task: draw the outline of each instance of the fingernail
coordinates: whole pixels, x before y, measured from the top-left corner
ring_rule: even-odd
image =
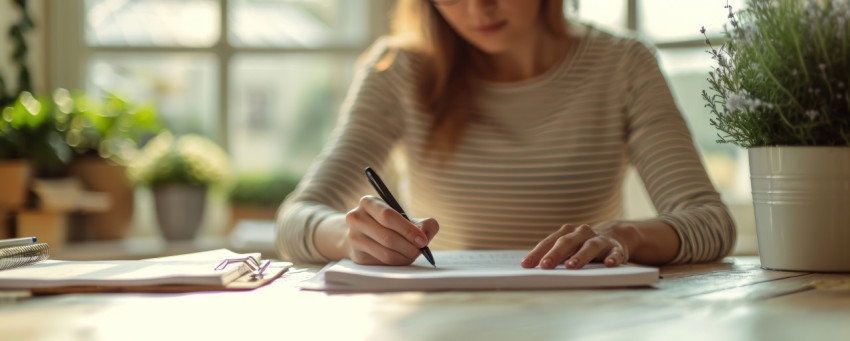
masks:
[[[577,261],[573,260],[569,260],[571,261],[568,261],[567,266],[571,268],[575,268],[577,264]]]
[[[541,268],[549,268],[551,266],[552,262],[552,260],[547,258],[548,259],[544,259],[541,263]]]
[[[415,241],[416,245],[421,248],[422,247],[426,246],[426,244],[425,240],[421,237],[416,237],[414,241]]]

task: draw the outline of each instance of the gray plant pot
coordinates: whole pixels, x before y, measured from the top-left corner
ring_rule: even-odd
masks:
[[[154,189],[154,197],[158,224],[165,239],[170,241],[187,240],[193,239],[200,228],[206,204],[206,196],[207,192],[206,188],[181,185],[170,185]]]

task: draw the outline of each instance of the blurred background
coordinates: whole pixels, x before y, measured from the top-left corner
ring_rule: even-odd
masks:
[[[388,14],[396,1],[385,0],[0,0],[0,73],[5,93],[16,95],[6,103],[19,109],[4,111],[5,117],[53,109],[45,114],[61,123],[60,135],[71,146],[66,168],[57,173],[103,178],[98,168],[87,168],[84,155],[97,154],[131,176],[126,189],[110,189],[87,181],[58,185],[36,167],[28,171],[31,189],[21,203],[0,205],[0,237],[38,233],[55,242],[58,255],[67,258],[137,258],[221,247],[250,251],[263,248],[264,256],[274,256],[269,222],[282,198],[292,189],[321,148],[332,127],[351,78],[355,59],[378,37],[389,32]],[[738,254],[756,253],[754,224],[745,151],[715,142],[717,135],[701,97],[712,62],[699,29],[703,25],[714,42],[719,45],[728,12],[725,1],[627,0],[587,0],[566,5],[565,16],[616,34],[634,34],[656,47],[659,61],[694,137],[710,177],[733,212],[739,228]],[[625,218],[635,219],[652,217],[655,213],[637,174],[631,169],[624,190]],[[164,231],[163,225],[193,225],[178,216],[198,211],[197,231]],[[90,147],[75,143],[75,123],[95,141]],[[174,182],[205,188],[203,193],[176,193]],[[223,151],[218,159],[204,159],[209,153],[217,144]],[[168,206],[180,210],[176,217],[159,217]],[[50,196],[76,193],[50,206]],[[147,130],[132,130],[144,116]],[[34,95],[31,100],[18,96],[24,89]],[[92,227],[111,213],[105,227]],[[183,142],[183,136],[199,137],[206,140]],[[743,0],[727,1],[735,9],[743,5]],[[124,207],[123,217],[114,217],[117,207]],[[181,204],[202,200],[201,207]],[[16,39],[12,27],[24,28]],[[53,220],[38,215],[49,210]],[[100,122],[118,122],[105,128]],[[137,152],[128,146],[146,146]],[[4,162],[0,153],[0,176]]]

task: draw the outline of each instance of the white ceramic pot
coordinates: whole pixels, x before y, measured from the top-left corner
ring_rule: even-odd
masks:
[[[777,270],[834,272],[850,272],[850,147],[759,147],[749,149],[750,167],[759,251],[762,267]]]
[[[166,240],[186,240],[193,239],[201,226],[203,216],[206,204],[206,188],[181,185],[170,185],[154,189],[154,196],[157,220],[161,231]]]

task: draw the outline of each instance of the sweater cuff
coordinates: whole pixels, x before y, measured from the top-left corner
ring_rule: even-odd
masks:
[[[321,254],[315,245],[315,235],[317,228],[322,221],[337,212],[331,208],[321,204],[305,202],[296,202],[283,204],[278,212],[276,222],[276,248],[281,258],[292,261],[315,263],[328,263],[330,259]]]
[[[736,240],[736,233],[734,223],[725,206],[703,206],[667,213],[660,214],[657,219],[671,226],[677,233],[680,243],[680,247],[676,255],[668,264],[680,264],[715,261],[723,258],[731,252]]]

